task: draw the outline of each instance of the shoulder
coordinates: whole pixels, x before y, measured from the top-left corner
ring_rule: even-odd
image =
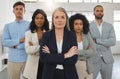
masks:
[[[91,37],[91,36],[89,32],[87,33],[89,34],[82,34],[84,38],[85,36],[85,39],[89,39],[90,41]]]
[[[94,22],[93,20],[90,24],[91,25],[96,23]]]
[[[103,26],[108,28],[109,29],[113,29],[113,25],[112,24],[107,22],[103,22]]]
[[[25,32],[26,36],[28,34],[31,34],[31,31],[29,30]]]
[[[28,31],[30,25],[30,24],[31,23],[25,20],[24,20],[20,23],[23,25],[27,28]]]
[[[8,23],[4,25],[4,29],[9,29],[7,28],[12,27],[15,23],[15,21]]]
[[[74,36],[75,34],[75,32],[69,30],[65,30],[65,32],[67,35]]]
[[[51,31],[48,31],[43,33],[43,38],[49,38],[51,33]]]
[[[104,21],[103,24],[107,26],[112,26],[112,24]]]
[[[26,24],[30,24],[30,22],[26,20],[24,20],[22,21]]]

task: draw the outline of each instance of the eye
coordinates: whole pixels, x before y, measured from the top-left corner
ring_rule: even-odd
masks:
[[[21,11],[24,9],[20,8]]]
[[[58,19],[60,17],[56,16],[55,18]]]
[[[62,16],[61,18],[64,19],[66,17]]]
[[[18,10],[18,8],[14,9],[17,10]]]

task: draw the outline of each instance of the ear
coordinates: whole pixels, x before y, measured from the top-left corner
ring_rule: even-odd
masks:
[[[24,10],[24,14],[26,11],[27,10]]]
[[[13,8],[13,13],[15,13],[14,10]]]
[[[95,15],[94,11],[93,14],[94,15]]]

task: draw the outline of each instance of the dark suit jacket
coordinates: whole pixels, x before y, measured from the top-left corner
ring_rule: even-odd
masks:
[[[55,34],[55,30],[52,30],[48,32],[44,33],[42,38],[40,52],[40,59],[44,64],[43,72],[42,77],[42,79],[53,79],[54,75],[54,72],[56,68],[56,65],[59,64],[63,65],[64,69],[65,77],[67,79],[78,79],[78,77],[76,69],[75,64],[77,61],[77,55],[74,56],[66,59],[64,59],[64,53],[67,53],[69,49],[73,46],[77,46],[77,44],[76,37],[74,33],[65,29],[64,32],[63,42],[62,49],[62,53],[60,54],[58,54],[57,49],[56,39]],[[50,51],[50,54],[47,54],[42,51],[42,46],[45,46],[43,45],[47,45]]]

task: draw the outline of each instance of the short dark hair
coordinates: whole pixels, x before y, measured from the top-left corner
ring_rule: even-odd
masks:
[[[43,15],[45,20],[43,26],[42,25],[42,30],[48,31],[49,29],[49,24],[46,13],[41,9],[37,9],[37,11],[36,9],[32,16],[32,20],[30,24],[30,29],[33,34],[37,29],[37,27],[35,23],[35,18],[39,13]]]
[[[76,15],[72,15],[69,20],[70,30],[73,31],[74,31],[74,21],[77,20],[82,20],[83,24],[83,34],[88,34],[89,30],[89,23],[87,19],[84,15],[80,14],[74,14]]]
[[[25,9],[25,4],[23,2],[19,1],[15,3],[14,2],[13,8],[14,8],[19,5],[22,5]]]
[[[98,7],[102,7],[103,9],[103,6],[101,5],[96,5],[93,10],[96,11],[94,10]]]

